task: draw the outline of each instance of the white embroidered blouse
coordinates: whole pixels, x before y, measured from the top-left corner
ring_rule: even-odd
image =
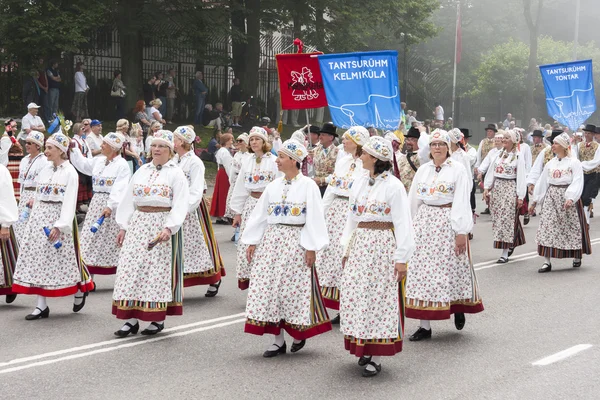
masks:
[[[60,217],[54,224],[53,227],[59,229],[62,233],[72,231],[72,226],[75,215],[79,182],[79,178],[75,169],[69,161],[64,161],[60,166],[55,167],[53,163],[48,162],[38,175],[37,182],[36,197],[33,208],[39,201],[56,202],[62,202]]]
[[[561,186],[568,185],[565,194],[565,199],[569,199],[574,202],[578,201],[582,193],[584,184],[584,180],[582,164],[577,158],[567,157],[561,159],[555,157],[546,164],[540,177],[535,186],[534,191],[533,200],[538,203],[542,202],[550,185]]]
[[[256,163],[256,153],[249,156],[243,163],[234,188],[230,203],[230,207],[235,214],[241,214],[245,203],[251,192],[263,192],[268,184],[273,181],[276,177],[280,175],[275,161],[276,157],[272,153],[268,152],[261,157],[260,163]]]
[[[19,168],[19,176],[18,180],[20,184],[21,193],[25,187],[30,188],[35,188],[37,185],[37,178],[41,170],[48,165],[48,162],[45,155],[41,153],[36,156],[32,158],[30,154],[26,156],[21,160]]]
[[[8,228],[16,223],[18,219],[18,209],[16,200],[14,196],[13,181],[9,171],[4,165],[0,165],[0,192],[3,193],[0,197],[0,226],[4,228]]]
[[[228,174],[230,185],[234,185],[236,181],[242,166],[246,159],[248,159],[252,154],[247,151],[243,152],[237,151],[234,156],[231,165],[230,173]]]
[[[204,164],[200,158],[196,156],[193,150],[191,150],[179,158],[179,154],[175,156],[175,162],[183,171],[189,186],[189,207],[188,211],[191,212],[198,209],[203,198],[205,183],[205,168]]]
[[[490,163],[490,169],[485,178],[484,183],[484,188],[488,190],[492,188],[495,180],[499,178],[500,179],[516,180],[517,192],[518,199],[524,199],[526,192],[526,177],[527,173],[524,160],[519,151],[508,152],[505,150],[501,150]]]
[[[355,179],[367,173],[367,171],[363,169],[361,158],[354,158],[351,154],[347,154],[343,158],[336,162],[334,173],[330,176],[329,183],[323,198],[324,207],[324,211],[326,214],[336,196],[349,197],[352,186]]]

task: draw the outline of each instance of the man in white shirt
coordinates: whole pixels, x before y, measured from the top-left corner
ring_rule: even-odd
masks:
[[[40,106],[34,103],[30,103],[27,107],[29,112],[22,118],[22,128],[16,139],[25,141],[28,134],[33,130],[41,132],[45,132],[45,126],[42,120],[38,115],[38,113]]]
[[[76,71],[74,79],[75,83],[75,93],[73,101],[72,110],[71,110],[75,117],[74,118],[76,122],[80,121],[88,116],[87,99],[87,93],[89,89],[86,78],[83,72],[84,70],[84,63],[80,61],[76,63]]]
[[[95,120],[83,119],[84,129],[84,136],[93,157],[95,157],[101,154],[101,146],[103,141],[102,130],[102,122],[98,120],[94,119]],[[89,125],[85,126],[86,122]]]

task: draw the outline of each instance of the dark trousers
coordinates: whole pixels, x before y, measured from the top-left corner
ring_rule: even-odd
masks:
[[[476,209],[476,196],[477,182],[474,178],[473,183],[473,185],[470,196],[470,200],[471,208],[473,211],[473,213]]]
[[[125,98],[123,97],[113,97],[114,100],[116,104],[116,119],[118,120],[124,118],[125,118]]]
[[[587,207],[591,204],[591,200],[597,196],[599,190],[599,186],[598,173],[591,173],[587,174],[584,174],[584,186],[583,191],[581,197],[582,202],[585,207]]]
[[[327,185],[323,185],[325,186],[319,186],[319,189],[321,193],[322,198],[323,197],[327,188]]]

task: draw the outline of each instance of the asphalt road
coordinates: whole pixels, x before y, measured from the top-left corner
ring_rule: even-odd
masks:
[[[97,277],[98,290],[89,297],[86,307],[78,314],[72,313],[72,298],[49,299],[50,319],[28,322],[23,318],[36,306],[34,297],[20,296],[12,305],[0,303],[0,399],[195,399],[200,398],[223,399],[430,399],[599,399],[600,394],[600,317],[598,312],[600,272],[594,255],[585,257],[581,269],[572,269],[570,260],[554,261],[551,274],[537,274],[542,261],[535,253],[535,234],[538,217],[525,227],[527,244],[517,249],[507,265],[494,264],[500,253],[492,247],[490,217],[482,215],[476,226],[472,252],[485,308],[485,312],[468,317],[464,331],[456,331],[452,321],[432,322],[433,340],[416,343],[405,341],[403,353],[383,359],[383,371],[372,379],[363,379],[356,358],[345,351],[339,328],[310,340],[301,352],[266,360],[261,354],[271,342],[271,336],[260,337],[242,333],[246,293],[238,290],[235,278],[235,247],[230,240],[232,228],[215,226],[228,273],[217,297],[204,298],[205,287],[197,287],[186,290],[183,317],[168,317],[164,333],[150,339],[139,335],[117,340],[112,333],[122,325],[111,314],[112,277]],[[600,217],[590,224],[594,252],[600,252]],[[418,320],[406,320],[407,336],[418,328]]]

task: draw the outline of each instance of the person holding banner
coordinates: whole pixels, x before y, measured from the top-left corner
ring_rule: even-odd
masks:
[[[515,248],[525,244],[525,238],[519,217],[519,209],[522,207],[526,192],[526,169],[524,160],[518,149],[518,138],[516,132],[512,130],[503,132],[503,149],[490,164],[490,169],[484,179],[484,198],[489,204],[492,220],[492,225],[494,240],[494,248],[502,249],[502,253],[497,263],[502,264],[507,263]]]
[[[364,173],[361,160],[362,148],[369,139],[369,132],[363,127],[358,126],[349,128],[343,135],[344,152],[349,153],[335,164],[335,169],[323,198],[324,208],[330,246],[317,253],[316,265],[321,286],[321,292],[326,306],[339,311],[339,287],[342,271],[343,248],[340,241],[348,214],[349,204],[349,193],[354,181]],[[332,320],[332,324],[339,324],[339,314]]]
[[[596,129],[596,125],[587,124],[583,130],[586,141],[579,144],[579,160],[581,161],[584,174],[584,181],[583,192],[581,198],[585,212],[586,218],[589,224],[590,213],[589,209],[593,198],[597,196],[600,186],[600,144],[594,140]]]
[[[338,137],[337,129],[333,123],[329,122],[323,125],[319,132],[320,134],[319,138],[320,143],[314,151],[313,156],[313,160],[315,175],[314,180],[319,187],[320,191],[323,196],[330,180],[330,176],[334,171],[336,159],[337,159],[338,149],[333,143],[334,139]]]
[[[234,215],[233,224],[234,228],[240,227],[240,237],[243,233],[248,220],[267,185],[278,176],[278,169],[275,156],[271,153],[267,132],[262,127],[253,127],[248,135],[250,147],[248,151],[252,154],[243,163],[236,182],[230,205]],[[237,276],[239,289],[244,290],[248,289],[250,282],[251,267],[246,256],[247,245],[238,242],[237,249]]]
[[[344,335],[345,349],[359,358],[358,365],[365,367],[362,373],[363,377],[373,377],[381,371],[381,356],[392,356],[402,351],[402,344],[404,336],[404,281],[407,269],[406,265],[415,247],[414,234],[406,192],[403,185],[391,172],[393,151],[391,142],[381,137],[373,136],[363,145],[361,158],[364,169],[368,172],[354,180],[349,197],[350,210],[342,236],[342,243],[345,249],[343,263],[344,267],[340,288],[340,309],[341,331]]]
[[[573,268],[581,267],[582,254],[591,254],[591,247],[588,226],[585,217],[580,197],[584,189],[584,176],[581,162],[575,158],[569,156],[570,150],[570,139],[568,134],[562,133],[553,140],[552,151],[557,155],[546,164],[540,178],[535,186],[532,203],[529,210],[530,214],[534,213],[537,204],[542,202],[542,213],[536,237],[538,245],[538,254],[546,259],[538,273],[550,272],[552,268],[550,258],[573,258]]]

